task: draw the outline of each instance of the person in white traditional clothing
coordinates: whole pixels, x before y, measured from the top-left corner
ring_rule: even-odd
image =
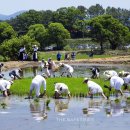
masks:
[[[61,98],[59,97],[63,94],[67,94],[69,98],[71,97],[70,94],[70,92],[67,85],[63,83],[56,83],[54,84],[55,90],[54,96],[56,99]]]
[[[118,93],[120,93],[122,96],[123,94],[121,87],[123,86],[124,82],[124,80],[120,77],[116,76],[112,76],[111,78],[110,76],[110,85],[109,90],[111,91],[112,88],[114,88],[116,93],[117,98],[118,97]]]
[[[28,98],[32,98],[31,97],[33,90],[35,90],[36,97],[41,98],[39,97],[43,97],[46,93],[46,78],[47,78],[44,73],[41,75],[36,75],[33,79],[30,86],[30,90]],[[44,88],[44,92],[41,94],[40,95],[40,90],[42,84]]]
[[[83,84],[84,83],[86,83],[88,87],[89,90],[88,95],[90,95],[90,98],[93,98],[93,95],[96,94],[100,94],[106,99],[108,98],[104,95],[102,87],[93,81],[92,81],[88,78],[84,78]]]
[[[10,90],[10,88],[13,83],[13,81],[10,81],[2,79],[0,81],[0,89],[3,93],[3,96],[6,97],[10,95],[11,95]]]
[[[119,77],[127,77],[125,76],[130,75],[130,72],[126,71],[120,71],[119,73]]]
[[[38,46],[37,45],[33,45],[33,61],[38,61],[37,50],[38,52]]]
[[[25,46],[22,46],[19,51],[19,60],[22,61],[24,60],[25,48],[26,50]]]
[[[113,76],[118,76],[117,72],[113,70],[107,70],[105,71],[104,71],[103,75],[106,79],[107,80],[111,79],[109,78]]]
[[[60,62],[59,67],[61,67],[62,71],[61,69],[62,73],[61,71],[61,76],[64,76],[62,75],[67,74],[67,77],[72,77],[73,72],[74,70],[72,66],[68,64],[61,63]]]

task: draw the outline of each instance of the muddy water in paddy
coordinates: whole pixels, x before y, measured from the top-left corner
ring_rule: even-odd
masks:
[[[35,130],[53,130],[72,130],[70,129],[77,130],[84,130],[89,129],[93,130],[97,129],[104,130],[110,130],[108,129],[115,130],[128,130],[130,127],[130,122],[129,124],[130,118],[130,104],[126,103],[124,98],[123,100],[123,97],[120,102],[116,103],[115,102],[113,97],[111,98],[111,102],[104,100],[100,97],[92,99],[86,98],[71,98],[70,100],[66,99],[60,99],[58,100],[50,99],[51,101],[48,109],[45,105],[45,103],[47,99],[42,99],[41,98],[39,102],[34,102],[33,98],[30,100],[26,99],[25,101],[24,97],[20,97],[10,96],[12,97],[4,98],[0,97],[0,103],[6,103],[7,105],[5,109],[4,110],[1,106],[0,109],[0,120],[1,130],[30,130],[28,129]]]

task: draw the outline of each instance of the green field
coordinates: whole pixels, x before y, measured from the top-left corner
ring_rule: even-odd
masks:
[[[71,93],[72,96],[84,96],[86,95],[88,91],[87,86],[86,84],[83,84],[83,78],[75,78],[71,77],[73,78],[61,77],[58,77],[54,78],[48,78],[47,81],[47,95],[48,97],[52,97],[54,93],[54,83],[57,82],[61,82],[67,84]],[[24,78],[26,79],[15,80],[13,85],[11,87],[11,91],[13,95],[24,96],[22,95],[26,96],[25,95],[27,96],[29,92],[30,86],[32,79],[30,78]],[[102,87],[106,95],[108,95],[108,89],[104,88],[103,88],[104,84],[109,85],[109,81],[104,81],[104,79],[96,79],[92,80],[94,81],[100,85],[102,86],[100,87]],[[43,87],[41,87],[41,92],[43,92]]]

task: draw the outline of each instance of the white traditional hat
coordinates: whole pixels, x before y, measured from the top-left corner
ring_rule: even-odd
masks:
[[[88,77],[84,78],[84,81],[89,80],[90,80],[90,78],[86,78]]]

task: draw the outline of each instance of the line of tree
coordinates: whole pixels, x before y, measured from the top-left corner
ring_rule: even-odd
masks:
[[[64,7],[60,8],[55,11],[48,10],[44,11],[40,11],[30,10],[19,15],[15,18],[5,21],[1,21],[0,24],[0,54],[6,56],[11,52],[13,54],[9,56],[14,59],[17,57],[12,55],[16,53],[17,53],[19,48],[23,45],[27,45],[28,50],[30,50],[32,45],[35,44],[39,45],[40,49],[43,50],[47,46],[54,44],[57,46],[57,49],[62,49],[65,45],[65,39],[72,38],[84,38],[89,37],[93,40],[99,43],[102,51],[104,50],[105,42],[109,42],[111,50],[112,49],[117,49],[117,47],[121,47],[130,42],[130,34],[129,30],[130,26],[130,10],[122,9],[121,8],[107,7],[105,10],[101,5],[97,4],[93,6],[92,6],[87,9],[87,8],[83,6],[73,7]],[[16,47],[14,48],[11,51],[11,47]]]

